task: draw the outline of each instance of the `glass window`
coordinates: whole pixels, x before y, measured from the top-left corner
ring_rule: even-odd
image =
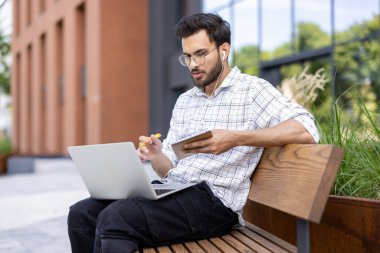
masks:
[[[230,23],[232,35],[231,38],[231,42],[233,45],[233,38],[234,34],[233,29],[234,23],[232,19],[232,9],[230,4],[229,6],[229,1],[218,1],[204,0],[204,5],[203,12],[207,13],[209,12],[213,13],[217,13],[219,15],[225,20]],[[232,57],[229,57],[230,62]]]
[[[331,15],[330,0],[320,0],[317,2],[314,0],[299,0],[295,2],[295,23],[296,37],[295,35],[296,43],[296,51],[299,52],[311,50],[316,49],[327,46],[331,43]]]
[[[257,22],[258,24],[257,9],[257,1],[243,1],[234,5],[234,15],[235,17],[233,30],[234,34],[233,39],[234,39],[233,43],[237,50],[243,46],[252,45],[258,45],[258,27]]]
[[[262,2],[262,43],[261,47],[262,55],[262,60],[268,60],[292,54],[291,47],[291,0],[266,0]]]
[[[335,0],[336,37],[336,41],[338,45],[335,50],[335,60],[336,74],[335,83],[337,96],[342,95],[341,100],[343,100],[345,105],[351,106],[353,108],[356,103],[354,97],[358,94],[364,99],[366,104],[371,110],[376,111],[380,106],[380,60],[379,56],[380,52],[379,23],[379,0],[374,0],[352,1]]]
[[[235,4],[233,8],[234,16],[233,32],[232,37],[233,55],[233,59],[232,63],[237,66],[245,73],[254,75],[258,75],[258,24],[258,16],[257,1],[242,1]]]
[[[256,75],[258,74],[258,33],[257,29],[258,18],[257,1],[250,1],[246,0],[236,1],[218,1],[204,0],[204,12],[214,12],[219,14],[224,19],[230,23],[231,29],[231,52],[229,56],[229,62],[234,65],[238,66],[243,72]]]
[[[218,11],[222,8],[223,9],[230,4],[230,0],[203,0],[203,12],[213,12]]]
[[[336,39],[337,42],[343,42],[355,38],[368,36],[371,33],[373,33],[379,30],[379,1],[377,0],[345,1],[347,0],[335,0],[335,17]]]
[[[344,104],[348,103],[354,98],[354,94],[359,90],[361,96],[366,100],[371,98],[374,105],[376,105],[374,111],[379,110],[376,108],[380,108],[380,77],[379,73],[380,67],[379,57],[380,51],[379,52],[380,45],[379,40],[375,40],[370,40],[362,41],[357,41],[337,46],[335,52],[335,58],[336,72],[335,83],[337,96],[342,96],[341,99],[345,102]]]

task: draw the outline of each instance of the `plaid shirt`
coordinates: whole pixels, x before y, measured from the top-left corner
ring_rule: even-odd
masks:
[[[176,157],[170,145],[183,138],[208,129],[253,130],[272,127],[291,118],[301,122],[317,143],[319,136],[312,115],[299,105],[291,102],[269,83],[262,79],[242,73],[235,66],[212,97],[208,97],[201,89],[195,87],[181,95],[178,99],[174,108],[169,131],[167,137],[163,142],[163,151],[172,162],[173,167],[166,176],[167,181],[186,183],[206,181],[215,195],[228,207],[240,214],[246,202],[250,187],[250,177],[261,157],[264,148],[245,146],[237,146],[219,155],[199,153],[180,160]]]

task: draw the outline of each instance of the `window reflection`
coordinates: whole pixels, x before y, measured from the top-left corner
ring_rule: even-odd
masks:
[[[366,31],[361,28],[365,28],[363,22],[376,19],[377,15],[377,20],[376,24],[372,24],[379,30],[379,23],[378,19],[380,4],[378,0],[365,0],[357,1],[335,0],[335,27],[337,33],[344,33],[344,37],[343,35],[337,37],[337,42],[341,42],[345,40],[351,39],[357,36],[361,37],[365,36]],[[348,33],[348,29],[350,32]]]
[[[332,35],[331,27],[330,4],[331,0],[320,0],[317,2],[314,0],[304,0],[300,1],[296,1],[295,8],[296,40],[296,44],[297,52],[301,52],[319,48],[327,46],[331,43],[331,33]]]
[[[291,0],[266,0],[262,2],[262,40],[261,51],[266,52],[262,57],[263,60],[268,60],[292,54],[291,53]]]
[[[376,97],[377,103],[380,109],[380,38],[379,17],[380,0],[364,0],[358,1],[336,0],[255,0],[232,0],[228,1],[204,0],[204,12],[217,12],[231,24],[233,57],[229,61],[247,73],[263,76],[276,85],[284,78],[288,78],[298,73],[308,65],[311,74],[320,68],[324,68],[330,80],[330,88],[326,86],[326,90],[336,97],[343,96],[350,96],[348,90],[355,85],[360,85],[373,91],[369,93]]]

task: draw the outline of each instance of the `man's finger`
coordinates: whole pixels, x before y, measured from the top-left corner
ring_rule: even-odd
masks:
[[[141,161],[145,161],[146,159],[146,157],[142,154],[140,149],[137,149],[137,152],[139,157]]]
[[[184,145],[184,149],[193,149],[205,147],[207,146],[208,142],[207,140],[199,140],[201,141],[197,141],[189,143]]]

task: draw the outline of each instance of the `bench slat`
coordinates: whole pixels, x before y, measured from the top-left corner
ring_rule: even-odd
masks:
[[[147,249],[143,249],[143,253],[156,253],[156,250],[153,248],[145,248]],[[136,251],[135,253],[137,253]]]
[[[276,243],[265,238],[260,235],[249,229],[243,229],[239,231],[254,241],[261,245],[267,249],[272,252],[281,253],[287,253],[292,252],[287,250],[277,245]]]
[[[210,238],[209,240],[219,248],[222,252],[229,253],[238,253],[238,251],[234,248],[232,247],[226,242],[219,237],[214,237],[216,238]]]
[[[222,239],[232,246],[232,247],[236,249],[240,252],[257,252],[252,249],[238,240],[236,238],[229,234],[230,235],[222,236]]]
[[[158,253],[172,253],[172,249],[171,251],[170,247],[166,246],[162,246],[157,248]]]
[[[188,248],[191,253],[207,253],[195,242],[188,242],[184,243],[187,248]]]
[[[172,245],[171,246],[171,247],[173,251],[173,252],[178,253],[189,253],[189,252],[186,248],[186,247],[181,244],[174,244]]]
[[[269,253],[273,251],[270,251],[266,248],[256,242],[250,238],[249,238],[243,234],[238,230],[234,230],[232,231],[231,232],[232,236],[233,236],[243,243],[249,246],[259,253]]]
[[[289,252],[297,252],[297,247],[278,237],[277,237],[270,233],[253,224],[246,222],[246,228],[251,231],[255,233],[260,235],[261,237],[265,238],[275,244]]]
[[[300,218],[318,223],[321,218],[333,183],[343,155],[343,150],[332,145],[312,144],[292,144],[279,147],[266,148],[260,161],[252,177],[252,186],[249,195],[249,200],[274,208]]]
[[[296,252],[296,247],[293,246],[253,225],[248,223],[246,227],[234,230],[232,230],[230,234],[220,237],[214,238],[207,240],[202,240],[194,242],[187,242],[183,244],[176,244],[169,246],[172,248],[166,247],[160,247],[156,249],[160,253],[181,253],[185,252],[198,253],[223,253],[246,252],[271,253],[269,252],[283,253]],[[150,252],[148,253],[157,252],[152,248],[142,250],[145,253]]]
[[[207,240],[199,240],[201,241],[197,241],[200,246],[208,253],[222,253],[222,251],[221,251],[213,244],[209,241]]]

